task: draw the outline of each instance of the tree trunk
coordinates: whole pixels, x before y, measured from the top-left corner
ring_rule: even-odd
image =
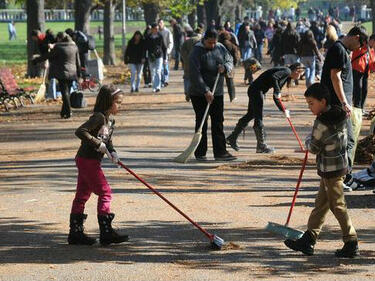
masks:
[[[235,13],[235,19],[237,23],[237,20],[241,21],[243,17],[242,16],[242,3],[240,3],[236,6]]]
[[[37,43],[32,40],[31,35],[31,31],[37,29],[43,32],[45,28],[44,23],[45,25],[44,8],[44,0],[26,0],[27,26],[27,56],[28,60],[27,71],[27,77],[34,77],[41,76],[41,70],[39,66],[32,63],[32,58],[34,54],[38,53],[38,48]]]
[[[104,11],[104,17],[103,22],[104,30],[104,48],[103,63],[106,65],[115,65],[115,46],[114,25],[114,21],[115,9],[114,0],[108,0],[105,2]]]
[[[160,9],[158,5],[154,3],[145,3],[143,4],[144,14],[144,18],[147,26],[148,25],[149,25],[156,22],[157,18],[159,17]]]
[[[5,0],[0,0],[0,9],[6,9],[7,7],[7,1]]]
[[[375,33],[375,0],[370,0],[371,11],[372,21],[372,33]]]
[[[196,10],[193,10],[188,16],[188,21],[189,25],[193,28],[193,30],[195,29],[196,21]]]
[[[83,31],[85,33],[89,33],[90,18],[90,14],[92,5],[92,0],[75,0],[74,2],[74,6],[75,26],[75,30]]]
[[[207,28],[207,22],[206,11],[204,5],[202,5],[198,4],[197,7],[197,16],[198,24],[203,23]]]
[[[204,3],[205,5],[206,14],[207,18],[207,24],[206,22],[207,27],[212,22],[210,21],[215,20],[216,25],[218,25],[220,19],[218,13],[218,0],[209,0]]]

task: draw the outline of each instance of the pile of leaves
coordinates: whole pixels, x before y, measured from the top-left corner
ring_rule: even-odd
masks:
[[[106,76],[106,80],[107,78],[109,83],[118,84],[123,84],[121,85],[129,84],[130,76],[131,76],[130,71],[125,65],[121,64],[122,65],[112,66],[106,66],[107,71]]]
[[[373,160],[375,152],[375,135],[370,135],[360,140],[358,143],[355,156],[355,162],[358,164],[371,164]]]

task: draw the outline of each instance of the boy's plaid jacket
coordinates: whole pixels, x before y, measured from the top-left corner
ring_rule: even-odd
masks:
[[[339,106],[328,107],[327,111],[318,116],[314,123],[312,134],[306,140],[306,147],[311,153],[316,154],[316,162],[319,175],[324,178],[328,178],[346,175],[347,173],[348,160],[347,153],[347,128],[346,124],[347,120],[346,112]]]

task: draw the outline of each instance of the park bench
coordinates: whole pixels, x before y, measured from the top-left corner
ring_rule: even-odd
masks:
[[[35,89],[31,88],[20,88],[17,83],[16,79],[9,68],[0,68],[0,104],[3,104],[7,112],[9,110],[8,103],[12,102],[17,109],[19,106],[24,106],[23,99],[28,99],[32,104],[34,103],[33,96]]]

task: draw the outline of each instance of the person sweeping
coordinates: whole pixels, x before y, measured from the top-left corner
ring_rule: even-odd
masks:
[[[296,63],[288,67],[274,67],[264,72],[249,86],[248,91],[249,100],[247,113],[239,120],[231,134],[226,139],[226,141],[234,150],[239,151],[239,147],[237,143],[237,139],[240,134],[247,126],[250,121],[254,118],[254,125],[253,127],[256,137],[257,142],[256,153],[274,153],[274,148],[267,145],[265,139],[265,132],[263,122],[263,111],[265,94],[272,88],[274,89],[273,98],[276,105],[280,111],[284,111],[279,100],[281,97],[281,88],[289,81],[299,79],[304,70],[302,63]]]
[[[359,255],[357,234],[353,226],[347,210],[342,184],[348,169],[347,146],[347,116],[346,112],[342,106],[330,105],[330,97],[328,89],[319,83],[315,83],[306,90],[305,97],[309,108],[313,114],[317,116],[311,134],[306,139],[305,145],[309,152],[316,154],[316,159],[318,174],[321,177],[319,190],[315,200],[315,206],[310,215],[307,226],[307,230],[302,237],[296,240],[288,239],[284,242],[287,247],[295,251],[300,251],[306,255],[313,255],[314,251],[314,246],[319,235],[329,209],[334,214],[340,225],[342,231],[344,246],[334,254],[338,257],[352,258]]]
[[[121,243],[128,240],[128,236],[118,234],[112,227],[112,221],[115,215],[110,211],[110,205],[112,197],[112,191],[105,177],[101,167],[101,160],[108,149],[111,155],[113,164],[117,164],[119,160],[118,156],[113,146],[111,138],[114,127],[114,120],[110,119],[110,115],[116,115],[119,111],[123,98],[123,92],[112,85],[103,85],[99,91],[94,108],[94,112],[89,119],[77,129],[75,133],[77,137],[81,139],[81,143],[75,159],[78,170],[78,177],[75,197],[73,201],[70,217],[70,230],[68,238],[68,243],[78,245],[92,245],[97,241],[84,233],[83,224],[87,217],[84,213],[85,204],[92,193],[98,195],[97,216],[100,229],[100,243],[103,245],[108,245],[112,243]]]

